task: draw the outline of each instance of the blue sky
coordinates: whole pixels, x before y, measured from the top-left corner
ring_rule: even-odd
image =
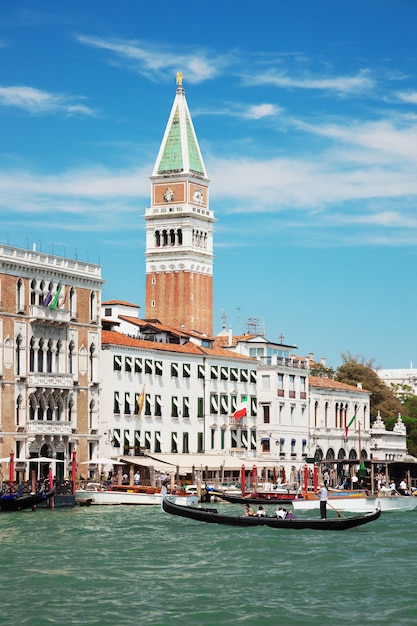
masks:
[[[271,341],[283,333],[285,342],[296,345],[298,355],[312,352],[337,368],[342,351],[360,354],[384,368],[408,367],[417,360],[416,342],[417,280],[417,2],[413,0],[285,0],[183,2],[124,0],[21,1],[0,3],[0,241],[25,248],[35,244],[43,251],[100,263],[105,281],[103,299],[124,299],[144,306],[145,279],[143,214],[150,201],[150,177],[175,95],[175,72],[182,69],[187,100],[210,180],[211,209],[215,212],[214,332],[220,332],[223,311],[235,334],[242,332],[249,317],[259,319]]]

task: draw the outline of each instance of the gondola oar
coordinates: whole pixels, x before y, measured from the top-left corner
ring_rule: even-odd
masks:
[[[327,501],[327,505],[331,507],[337,514],[337,515],[339,518],[342,517],[346,518],[347,516],[343,514],[334,507]]]

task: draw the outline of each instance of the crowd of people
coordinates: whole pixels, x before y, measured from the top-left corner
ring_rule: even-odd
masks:
[[[267,515],[265,508],[260,504],[257,510],[252,509],[251,505],[246,503],[245,508],[245,517],[249,516],[260,517],[266,517]],[[294,515],[291,511],[287,511],[287,509],[278,506],[275,511],[275,516],[280,519],[295,519]]]

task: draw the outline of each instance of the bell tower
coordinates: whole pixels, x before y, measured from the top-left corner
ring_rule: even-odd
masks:
[[[209,207],[209,182],[182,85],[182,73],[178,71],[176,94],[151,178],[151,205],[146,210],[145,216],[146,226],[146,319],[158,319],[164,324],[189,331],[195,331],[211,336],[213,332],[212,295],[213,260],[213,232],[214,216]]]

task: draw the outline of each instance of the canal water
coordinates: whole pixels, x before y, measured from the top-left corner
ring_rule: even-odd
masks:
[[[267,626],[277,624],[310,626],[345,625],[415,625],[417,618],[417,550],[415,537],[417,512],[387,513],[377,521],[364,527],[343,532],[277,530],[265,528],[243,529],[205,524],[167,515],[157,507],[92,506],[83,508],[28,511],[0,515],[0,606],[2,626],[44,626],[52,624],[94,626],[202,626],[233,625]],[[217,507],[229,512],[234,505],[221,504]]]

